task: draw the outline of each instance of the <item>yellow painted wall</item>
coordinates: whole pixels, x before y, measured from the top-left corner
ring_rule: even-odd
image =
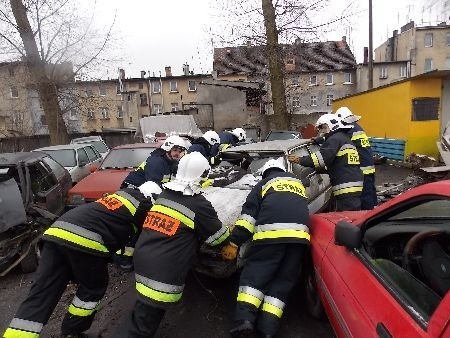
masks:
[[[362,116],[359,123],[365,130],[369,137],[391,138],[405,140],[405,157],[412,152],[437,157],[438,153],[436,145],[436,141],[439,137],[439,121],[411,121],[412,113],[412,99],[419,97],[441,97],[441,79],[437,78],[417,79],[400,83],[345,98],[333,101],[333,111],[343,106],[347,106],[356,114]]]

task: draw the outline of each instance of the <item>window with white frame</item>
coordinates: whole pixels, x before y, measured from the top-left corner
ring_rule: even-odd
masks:
[[[197,89],[196,85],[196,81],[192,80],[189,80],[188,83],[188,91],[196,91]]]
[[[424,64],[424,71],[427,72],[432,70],[433,68],[433,59],[431,58],[426,58]]]
[[[298,86],[299,84],[299,78],[295,77],[292,79],[292,85],[294,86]]]
[[[96,118],[95,117],[94,110],[92,108],[88,108],[87,111],[87,118],[88,120],[92,120]]]
[[[170,81],[170,92],[177,92],[177,81]]]
[[[72,109],[70,110],[69,111],[69,120],[76,121],[74,120],[78,120],[78,116],[77,112],[73,109]]]
[[[327,106],[332,106],[332,103],[334,96],[333,94],[328,94],[326,98]]]
[[[152,93],[160,93],[161,91],[161,83],[159,82],[153,82],[152,85]]]
[[[311,105],[312,106],[317,106],[317,96],[315,95],[311,95],[310,99]]]
[[[18,90],[16,86],[11,86],[10,88],[10,92],[11,98],[18,98],[19,96]]]
[[[400,69],[400,74],[399,72],[400,77],[407,77],[407,66],[405,65],[401,65],[399,69]]]
[[[388,77],[388,71],[387,67],[384,67],[384,66],[380,68],[380,79],[387,79]]]
[[[93,96],[93,92],[91,88],[89,87],[88,86],[85,90],[85,93],[86,97],[91,97]]]
[[[331,73],[327,73],[326,78],[326,84],[328,85],[332,85],[333,83],[333,74]]]
[[[108,119],[109,117],[108,112],[108,108],[106,107],[101,107],[100,109],[101,119]]]
[[[99,95],[102,96],[106,96],[106,88],[104,84],[99,84]]]
[[[140,105],[143,106],[147,106],[148,104],[147,98],[147,94],[145,93],[141,93],[140,95],[139,93],[140,99]]]
[[[352,74],[350,72],[346,72],[345,74],[344,72],[344,83],[347,84],[352,84]]]
[[[424,38],[424,47],[432,47],[433,45],[433,33],[425,33]]]
[[[445,62],[445,67],[446,69],[450,69],[450,57],[447,56]]]
[[[122,119],[124,116],[123,111],[121,106],[117,106],[117,117],[118,119]]]
[[[162,113],[161,104],[153,104],[153,113],[156,114],[160,114]]]
[[[292,106],[293,108],[297,108],[300,107],[300,97],[298,96],[293,96],[292,101]]]
[[[43,115],[40,115],[40,118],[41,126],[47,126],[47,122],[45,114],[41,114]]]
[[[314,86],[317,85],[317,76],[315,75],[310,75],[310,86]]]
[[[172,113],[174,111],[178,111],[178,103],[171,103],[171,109]]]

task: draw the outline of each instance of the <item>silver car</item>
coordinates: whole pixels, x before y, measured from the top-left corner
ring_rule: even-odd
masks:
[[[46,153],[68,170],[71,176],[73,185],[77,183],[82,179],[87,176],[97,168],[102,161],[102,157],[95,147],[89,144],[69,144],[65,145],[60,145],[52,146],[36,149],[33,151],[40,151]]]

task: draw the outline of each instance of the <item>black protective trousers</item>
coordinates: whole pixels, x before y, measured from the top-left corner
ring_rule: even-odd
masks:
[[[108,272],[107,268],[108,258],[77,251],[49,241],[44,241],[39,266],[34,278],[34,282],[27,297],[20,306],[14,317],[44,324],[46,324],[59,301],[68,284],[71,280],[78,284],[76,295],[72,304],[77,305],[80,316],[67,312],[63,320],[61,328],[61,335],[78,334],[88,330],[92,323],[96,312],[86,315],[89,311],[83,310],[83,304],[92,304],[100,301],[106,291],[108,283]],[[75,298],[78,298],[76,303]]]
[[[284,303],[286,302],[290,293],[295,285],[298,281],[305,252],[308,247],[306,244],[282,243],[278,244],[263,244],[253,245],[250,249],[249,256],[241,273],[239,287],[250,287],[261,292],[264,296],[261,306],[257,307],[253,304],[243,301],[237,301],[234,319],[237,325],[247,320],[254,324],[259,331],[266,335],[275,335],[279,328],[281,317],[263,310],[265,299],[272,297]]]
[[[154,336],[158,328],[160,323],[163,318],[166,311],[165,309],[152,306],[137,299],[128,324],[128,338],[150,338]]]
[[[363,188],[361,196],[361,209],[364,210],[372,210],[378,203],[376,190],[375,183],[375,175],[373,174],[366,174],[365,176],[364,174]]]

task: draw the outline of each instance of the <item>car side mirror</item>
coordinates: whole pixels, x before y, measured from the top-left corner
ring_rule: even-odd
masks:
[[[335,244],[337,245],[344,246],[348,249],[352,249],[359,248],[362,242],[361,236],[361,232],[360,228],[348,222],[344,221],[340,221],[336,224],[335,231]]]
[[[89,167],[89,172],[91,173],[95,172],[98,168],[96,165],[92,165],[90,166]]]

